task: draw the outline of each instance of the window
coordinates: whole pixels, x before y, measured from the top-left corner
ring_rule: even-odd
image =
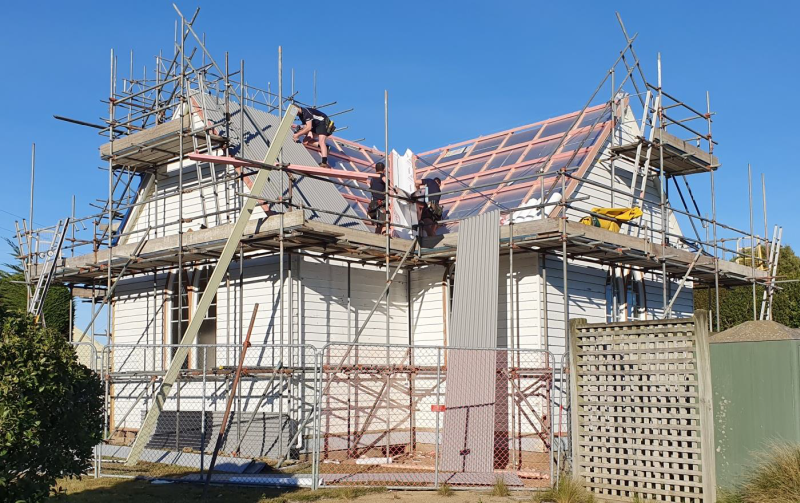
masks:
[[[199,275],[195,284],[197,291],[197,301],[199,302],[200,297],[207,287],[211,275],[213,271],[213,267],[209,266],[205,266],[195,273]],[[217,299],[215,295],[204,318],[205,321],[212,320],[216,321],[217,315]]]
[[[178,274],[174,273],[170,281],[169,292],[169,333],[168,344],[179,345],[199,300],[208,283],[213,267],[207,265],[191,274],[184,270],[179,282]],[[204,318],[200,328],[196,343],[201,344],[216,344],[217,299],[215,295]],[[215,364],[215,351],[209,349],[206,358],[206,368],[213,368]],[[195,361],[200,365],[202,364],[202,353],[193,351]],[[170,358],[174,357],[178,347],[170,347]],[[183,368],[188,368],[189,364],[188,359],[183,362]],[[178,287],[180,281],[180,293]],[[188,295],[191,290],[192,295]]]
[[[169,292],[169,338],[167,342],[174,345],[179,344],[189,321],[189,313],[188,278],[185,271],[179,277],[178,273],[173,274],[170,284]],[[170,347],[170,360],[174,357],[177,347]],[[183,362],[183,368],[188,368],[188,360]]]
[[[197,339],[197,343],[203,345],[215,345],[217,342],[217,297],[215,295],[202,322]],[[207,266],[196,271],[195,276],[194,287],[196,292],[195,299],[195,303],[198,303],[200,298],[207,287],[209,279],[213,271],[213,266]],[[207,349],[199,349],[196,361],[199,368],[205,360],[205,367],[209,369],[216,367],[216,348],[209,348]],[[205,359],[202,353],[205,352]]]
[[[472,144],[454,148],[447,151],[442,157],[439,161],[439,163],[444,163],[460,159],[464,157]]]

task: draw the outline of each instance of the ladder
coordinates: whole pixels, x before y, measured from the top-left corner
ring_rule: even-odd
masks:
[[[647,189],[647,185],[650,174],[650,165],[654,143],[655,132],[660,126],[658,113],[661,106],[660,96],[654,95],[648,90],[645,98],[640,127],[641,137],[638,142],[633,167],[633,171],[631,183],[631,197],[630,208],[638,207],[643,210]],[[642,226],[630,226],[628,230],[629,234],[639,237],[642,231]],[[638,200],[636,196],[637,183],[640,182]],[[642,152],[645,148],[644,160],[642,163]],[[649,125],[649,132],[645,132]],[[641,175],[641,182],[637,181]],[[660,190],[666,190],[662,186]],[[647,135],[646,141],[643,137]]]
[[[38,322],[41,316],[45,298],[50,287],[58,259],[63,245],[70,219],[59,221],[53,232],[53,238],[48,249],[46,251],[38,253],[38,257],[44,260],[42,264],[41,269],[36,286],[32,294],[28,309],[28,313],[34,316],[35,320]],[[28,272],[28,277],[32,277],[33,270]],[[29,265],[35,264],[35,261],[30,261]]]
[[[206,101],[207,95],[206,88],[202,72],[199,75],[199,86],[200,110],[195,111],[200,113],[203,119],[203,131],[205,138],[205,150],[209,155],[213,155],[213,149],[211,137],[207,124],[208,120]],[[199,189],[199,195],[201,204],[203,224],[205,227],[209,227],[208,214],[205,191],[203,186],[204,182],[203,173],[203,163],[196,162],[197,181]],[[217,226],[221,223],[220,212],[220,207],[215,165],[209,162],[209,168],[213,198],[215,208],[214,221]],[[195,152],[200,152],[202,147],[199,142],[197,135],[192,134],[193,147]],[[190,121],[190,128],[194,133],[194,114],[191,110],[191,101],[189,113]]]
[[[773,299],[776,281],[782,236],[782,227],[775,226],[773,232],[773,236],[768,253],[768,281],[763,292],[759,320],[772,320],[772,313]]]

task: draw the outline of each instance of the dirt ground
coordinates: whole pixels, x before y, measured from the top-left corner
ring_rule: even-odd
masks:
[[[285,490],[228,486],[211,486],[207,495],[207,501],[232,501],[246,503],[282,503],[324,501],[328,503],[357,501],[363,503],[506,503],[517,501],[531,501],[534,493],[512,491],[508,497],[491,496],[491,488],[484,491],[453,491],[451,495],[445,496],[435,491],[412,490],[408,491],[392,491],[381,488],[366,488],[360,487],[313,490]],[[175,503],[184,503],[201,501],[203,487],[193,484],[171,483],[152,483],[148,481],[116,478],[87,478],[59,481],[57,488],[59,493],[53,499],[76,503],[90,502],[109,503],[134,503],[160,501]]]

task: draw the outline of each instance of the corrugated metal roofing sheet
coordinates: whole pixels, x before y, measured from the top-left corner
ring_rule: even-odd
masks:
[[[361,172],[374,173],[374,167],[377,162],[386,160],[383,152],[375,148],[368,147],[336,137],[331,137],[328,143],[329,148],[328,164],[333,168]],[[361,190],[368,188],[368,184],[363,182],[348,181],[349,188],[337,184],[337,189],[341,192],[352,208],[360,217],[366,218],[369,201],[372,197],[371,193]],[[318,162],[320,158],[318,150],[309,146],[309,152]]]
[[[497,317],[500,225],[500,210],[494,210],[487,213],[462,220],[458,235],[456,257],[455,280],[450,336],[449,347],[490,348],[497,348]]]
[[[231,149],[231,154],[259,161],[264,158],[280,121],[278,116],[246,105],[244,116],[244,150],[235,144]],[[334,184],[308,177],[298,176],[295,181],[293,196],[295,204],[336,212],[357,217],[348,202]],[[304,146],[287,137],[283,145],[281,162],[305,166],[315,166],[318,162]],[[306,218],[336,225],[367,231],[367,227],[358,218],[350,218],[306,209]],[[217,126],[217,134],[224,134],[224,104],[213,97],[206,96],[203,105],[207,115],[206,120]],[[260,196],[269,199],[277,199],[281,192],[281,180],[278,173],[273,173]],[[241,121],[239,104],[231,102],[229,106],[231,117],[231,138],[239,138],[238,128]],[[288,197],[289,177],[283,174],[284,197]],[[197,93],[194,97],[199,109],[200,99]]]
[[[442,470],[488,473],[494,469],[496,419],[495,408],[497,385],[497,354],[493,349],[497,347],[497,336],[500,212],[495,210],[462,221],[458,236],[454,294],[448,346],[452,348],[483,348],[487,349],[449,349],[445,396],[444,434],[442,448]]]

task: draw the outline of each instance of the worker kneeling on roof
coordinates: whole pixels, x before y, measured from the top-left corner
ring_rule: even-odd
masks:
[[[314,108],[306,107],[299,107],[297,113],[297,118],[301,121],[302,125],[294,132],[293,138],[295,142],[299,141],[300,136],[306,135],[302,143],[307,146],[319,146],[321,157],[320,167],[328,168],[328,149],[326,143],[327,138],[335,131],[335,126],[333,121],[324,113]]]
[[[425,178],[417,182],[417,199],[418,219],[421,231],[420,236],[435,236],[438,229],[438,222],[442,219],[443,213],[443,208],[440,204],[441,190],[441,179],[437,177],[435,178]]]

